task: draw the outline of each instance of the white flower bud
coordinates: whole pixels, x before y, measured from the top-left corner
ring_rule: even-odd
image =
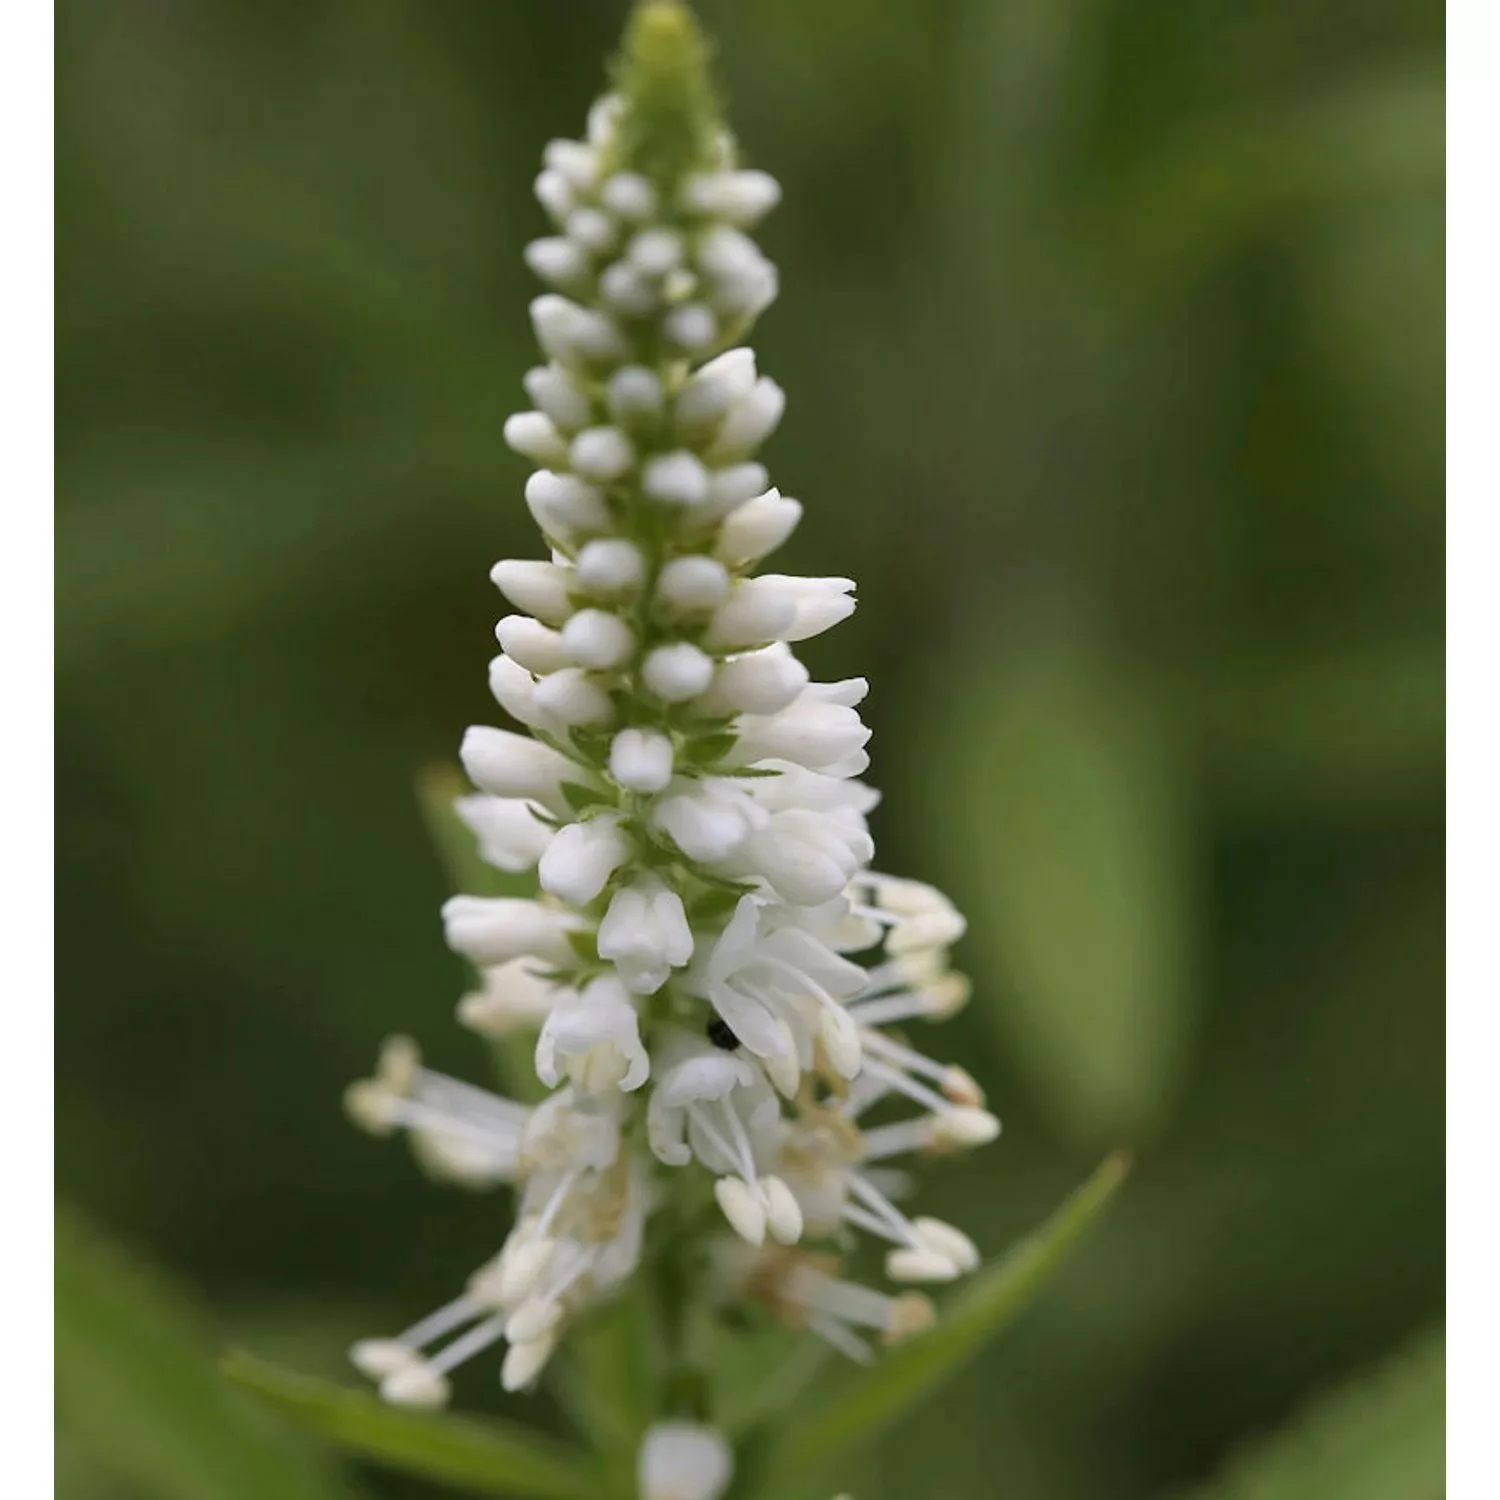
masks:
[[[733,1475],[733,1455],[725,1438],[712,1428],[687,1422],[674,1421],[655,1424],[647,1431],[637,1459],[637,1488],[641,1500],[721,1500]]]
[[[762,650],[733,658],[719,665],[712,684],[699,702],[705,713],[731,713],[774,714],[792,703],[809,683],[809,672],[784,643],[777,643]]]
[[[567,216],[564,227],[567,238],[590,255],[596,256],[604,254],[614,245],[618,233],[616,225],[609,215],[596,208],[580,207]]]
[[[488,679],[490,690],[496,701],[512,718],[529,727],[551,727],[548,723],[550,716],[536,701],[536,679],[518,663],[502,653],[490,662]]]
[[[743,462],[713,471],[710,477],[705,508],[707,514],[721,516],[764,492],[767,487],[769,477],[764,466],[755,462]]]
[[[753,832],[766,826],[769,816],[739,782],[723,777],[700,777],[675,780],[652,809],[651,820],[689,859],[715,863],[737,852]]]
[[[599,726],[611,722],[615,716],[614,704],[608,693],[578,668],[566,668],[541,679],[534,687],[533,698],[536,708],[556,722],[568,727]]]
[[[710,230],[699,239],[694,256],[697,264],[705,273],[715,278],[730,278],[752,273],[765,259],[753,240],[739,230],[731,227],[720,225]]]
[[[642,489],[647,496],[664,504],[691,506],[699,504],[707,497],[709,490],[709,475],[702,462],[696,455],[682,449],[649,459],[642,471]]]
[[[716,554],[728,564],[736,567],[759,561],[782,544],[790,535],[800,520],[803,507],[795,499],[784,497],[774,488],[747,501],[732,512],[722,524],[715,547]]]
[[[561,172],[548,169],[539,174],[534,183],[534,193],[540,204],[552,219],[560,224],[571,211],[575,201],[575,191]]]
[[[701,303],[686,303],[672,309],[661,325],[665,339],[690,354],[711,346],[718,333],[718,325],[712,311]]]
[[[686,965],[693,955],[693,941],[680,897],[654,877],[642,877],[616,893],[598,930],[597,945],[600,956],[614,963],[626,987],[636,994],[652,994],[664,984],[672,969]]]
[[[585,478],[604,483],[618,479],[635,463],[635,451],[628,437],[617,428],[604,426],[587,429],[574,437],[570,455],[573,468]]]
[[[808,697],[806,692],[794,704],[774,715],[744,715],[739,724],[740,737],[734,756],[745,765],[768,759],[790,761],[811,770],[829,770],[863,747],[871,736],[854,709]]]
[[[633,853],[633,845],[620,829],[618,817],[602,815],[582,822],[571,823],[556,832],[541,855],[538,870],[539,881],[545,891],[575,905],[585,906],[599,895],[611,876]]]
[[[600,491],[576,476],[541,469],[529,476],[524,493],[528,509],[539,527],[549,535],[565,538],[606,529],[610,523],[609,510]]]
[[[726,602],[716,612],[704,637],[706,643],[714,648],[733,650],[762,645],[785,638],[794,627],[797,614],[796,602],[788,591],[774,585],[768,586],[762,578],[747,578],[735,584]]]
[[[549,358],[569,366],[593,360],[603,361],[625,358],[627,346],[617,326],[604,314],[580,306],[557,294],[549,293],[532,300],[530,311],[534,329],[539,343]]]
[[[662,568],[657,581],[657,599],[676,613],[687,615],[705,612],[718,606],[727,596],[729,588],[729,575],[723,564],[713,558],[697,555],[689,555],[673,559]]]
[[[691,213],[720,217],[740,227],[751,226],[777,205],[781,197],[780,185],[768,173],[756,170],[740,170],[697,175],[686,179],[681,192],[682,206]]]
[[[502,964],[527,954],[557,963],[566,962],[572,953],[566,935],[582,925],[575,915],[531,900],[508,898],[484,898],[462,895],[449,898],[442,912],[447,942],[451,948],[481,965]]]
[[[636,647],[634,632],[619,616],[595,609],[582,610],[571,618],[561,632],[561,641],[568,655],[578,666],[602,671],[614,669],[628,660]]]
[[[598,156],[595,150],[581,142],[565,139],[554,139],[544,148],[543,159],[546,167],[561,174],[576,191],[587,191],[596,185],[598,175]]]
[[[592,407],[587,395],[561,366],[551,365],[536,367],[528,371],[523,381],[525,390],[535,404],[561,432],[572,432],[589,424],[592,414]]]
[[[703,691],[712,679],[714,671],[714,661],[697,647],[686,641],[655,648],[647,655],[642,670],[642,677],[648,690],[667,703],[685,702]]]
[[[798,642],[821,633],[853,613],[856,603],[849,593],[855,586],[852,580],[837,578],[811,578],[766,574],[740,581],[715,617],[706,638],[710,645],[727,648],[777,640]]]
[[[674,417],[680,427],[696,430],[710,426],[722,418],[734,403],[746,397],[754,387],[756,379],[756,362],[753,350],[744,347],[729,350],[707,362],[690,376],[679,393],[674,406]]]
[[[659,296],[655,287],[639,270],[627,261],[620,260],[612,263],[600,274],[599,287],[600,295],[611,307],[629,317],[642,318],[651,315],[658,306]]]
[[[652,218],[657,210],[657,195],[650,181],[640,174],[632,172],[616,173],[605,181],[600,191],[600,198],[606,208],[623,219],[640,222]]]
[[[529,672],[544,675],[574,663],[566,648],[560,633],[525,615],[506,615],[495,626],[495,635],[505,654]]]
[[[618,421],[627,422],[653,417],[661,411],[664,401],[662,382],[655,372],[639,366],[626,366],[613,373],[606,386],[606,403],[612,416]]]
[[[626,248],[626,255],[632,265],[643,275],[655,278],[662,277],[682,264],[684,257],[683,241],[680,235],[671,229],[649,228],[635,234]]]
[[[545,977],[546,967],[536,959],[523,957],[506,964],[485,967],[481,976],[481,988],[463,995],[456,1011],[460,1023],[484,1036],[497,1038],[510,1035],[518,1029],[534,1029],[542,1023],[555,1002],[556,986]]]
[[[466,732],[459,755],[470,779],[483,790],[499,797],[533,799],[552,809],[567,808],[560,790],[563,782],[580,779],[582,773],[565,755],[527,736],[486,726],[473,726]]]
[[[560,625],[572,614],[572,606],[568,596],[568,586],[572,576],[572,570],[557,564],[537,561],[508,559],[496,563],[490,573],[491,580],[516,607],[548,624]]]
[[[503,428],[503,439],[511,449],[541,465],[559,465],[567,462],[568,446],[550,419],[540,411],[529,411],[515,414],[507,418]]]
[[[572,239],[560,236],[540,238],[529,243],[523,253],[527,266],[542,280],[565,289],[575,287],[587,278],[590,267],[587,255]]]
[[[761,377],[750,392],[734,404],[718,430],[708,454],[710,462],[722,462],[747,455],[755,450],[776,428],[785,409],[785,396],[780,386],[768,377]]]
[[[621,538],[601,538],[589,542],[579,551],[577,562],[577,580],[581,589],[592,596],[609,598],[629,595],[639,589],[645,578],[645,563],[640,551],[633,543]]]
[[[477,837],[481,857],[488,863],[506,872],[517,873],[534,868],[552,837],[552,829],[537,817],[526,800],[477,794],[460,797],[454,804],[455,812]]]
[[[667,785],[671,777],[673,764],[673,746],[670,738],[655,731],[638,729],[626,729],[617,734],[611,743],[609,760],[610,774],[624,788],[646,794],[655,793]]]
[[[606,149],[615,143],[625,106],[621,95],[608,93],[595,100],[588,110],[586,133],[589,145],[595,148],[601,160],[607,155]]]

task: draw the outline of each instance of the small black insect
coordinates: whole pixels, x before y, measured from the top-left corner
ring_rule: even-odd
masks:
[[[731,1028],[720,1018],[715,1017],[707,1025],[706,1032],[708,1040],[717,1048],[727,1051],[736,1051],[740,1045],[739,1040]]]

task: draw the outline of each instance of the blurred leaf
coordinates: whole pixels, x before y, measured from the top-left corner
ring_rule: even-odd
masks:
[[[1288,1427],[1231,1464],[1223,1476],[1183,1500],[1437,1500],[1445,1491],[1445,1339],[1442,1329],[1427,1332],[1372,1374],[1315,1402]]]
[[[644,1297],[638,1287],[609,1306],[595,1311],[572,1330],[548,1373],[550,1385],[576,1425],[602,1452],[632,1456],[654,1415],[658,1379],[651,1365],[652,1334]]]
[[[1346,198],[1424,190],[1443,183],[1445,172],[1445,92],[1441,75],[1408,72],[1360,82],[1295,109],[1277,101],[1263,110],[1177,128],[1166,146],[1120,176],[1084,228],[1085,243],[1113,288],[1139,296],[1172,287],[1271,224],[1304,209]]]
[[[1443,643],[1440,639],[1431,647],[1415,642],[1298,655],[1293,661],[1221,667],[1200,697],[1198,711],[1208,769],[1225,796],[1240,811],[1283,819],[1331,809],[1359,814],[1371,809],[1388,809],[1401,794],[1440,789],[1446,737]]]
[[[840,1383],[827,1399],[814,1399],[812,1412],[799,1420],[794,1418],[784,1438],[776,1442],[767,1464],[768,1483],[805,1474],[859,1443],[866,1442],[932,1393],[976,1354],[1037,1295],[1114,1194],[1129,1171],[1129,1156],[1119,1152],[1106,1159],[1090,1178],[1040,1228],[971,1282],[966,1291],[942,1309],[937,1326],[882,1355],[871,1367]]]
[[[988,1017],[1016,1062],[1031,1075],[1037,1103],[1070,1135],[1092,1142],[1142,1138],[1159,1125],[1171,1099],[1183,1055],[1190,1010],[1191,830],[1184,775],[1167,725],[1126,681],[1076,646],[1040,645],[1008,654],[986,674],[972,673],[962,695],[963,717],[950,721],[943,765],[954,777],[952,797],[970,816],[950,823],[960,844],[951,857],[968,861],[964,887]]]
[[[298,1424],[372,1461],[478,1493],[533,1497],[537,1500],[591,1500],[600,1495],[600,1477],[582,1457],[542,1436],[491,1420],[484,1422],[393,1407],[366,1393],[284,1371],[238,1351],[226,1359],[226,1374]]]
[[[58,1210],[55,1244],[55,1321],[57,1392],[60,1426],[91,1466],[162,1500],[331,1500],[350,1493],[328,1464],[282,1440],[217,1377],[193,1319],[157,1275],[132,1261],[69,1211]]]

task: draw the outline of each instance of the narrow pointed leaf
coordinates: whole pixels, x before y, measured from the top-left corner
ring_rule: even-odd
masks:
[[[1378,1370],[1320,1399],[1290,1425],[1232,1463],[1220,1478],[1189,1494],[1183,1500],[1432,1500],[1443,1493],[1445,1478],[1445,1338],[1441,1330],[1423,1334]]]
[[[303,1427],[373,1462],[480,1494],[531,1497],[535,1500],[590,1500],[604,1493],[600,1478],[586,1459],[550,1440],[506,1424],[393,1408],[366,1393],[291,1373],[237,1351],[226,1360],[224,1368],[230,1377]]]
[[[72,1213],[58,1213],[55,1238],[55,1348],[58,1421],[61,1443],[77,1467],[163,1500],[340,1500],[351,1493],[325,1458],[267,1427],[264,1416],[214,1376],[210,1340],[197,1326],[192,1311],[156,1271],[132,1259]]]
[[[1118,1153],[1106,1159],[1092,1176],[1037,1230],[971,1283],[967,1291],[943,1309],[936,1327],[882,1356],[878,1362],[845,1382],[777,1445],[768,1464],[768,1480],[775,1484],[804,1474],[893,1422],[931,1394],[981,1349],[994,1335],[1030,1303],[1112,1197],[1129,1171],[1129,1157]]]

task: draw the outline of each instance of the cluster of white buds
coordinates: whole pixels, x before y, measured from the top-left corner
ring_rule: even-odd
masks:
[[[459,1018],[489,1037],[536,1030],[535,1072],[552,1094],[530,1109],[422,1069],[409,1042],[390,1046],[378,1075],[350,1092],[354,1116],[375,1131],[408,1130],[432,1169],[475,1185],[515,1184],[519,1219],[496,1259],[475,1273],[463,1295],[397,1338],[362,1343],[353,1356],[392,1402],[439,1403],[458,1362],[503,1338],[505,1387],[531,1384],[572,1319],[622,1286],[638,1262],[654,1209],[695,1180],[712,1184],[713,1296],[756,1299],[855,1358],[928,1326],[933,1308],[910,1284],[948,1281],[975,1268],[979,1254],[959,1228],[898,1207],[910,1184],[895,1158],[947,1153],[991,1140],[1000,1129],[969,1073],[921,1054],[893,1028],[953,1015],[968,993],[946,960],[964,921],[936,889],[872,872],[862,679],[816,684],[793,650],[854,611],[851,581],[755,572],[796,526],[802,506],[772,488],[756,453],[782,416],[784,396],[740,340],[776,293],[776,273],[747,233],[780,197],[773,178],[742,166],[718,120],[694,115],[692,79],[671,99],[669,69],[656,65],[635,89],[626,65],[619,89],[592,109],[587,140],[549,144],[535,193],[558,231],[528,247],[528,264],[551,288],[531,305],[545,362],[524,380],[535,407],[506,422],[507,442],[537,465],[524,497],[551,550],[547,561],[501,561],[491,576],[515,610],[500,620],[489,682],[500,707],[525,730],[470,728],[461,759],[478,792],[458,805],[486,860],[508,872],[536,871],[537,899],[454,897],[443,910],[448,941],[481,975]],[[664,1426],[642,1452],[642,1493],[709,1497],[727,1482],[728,1462],[696,1428]],[[884,1243],[886,1275],[909,1288],[891,1296],[835,1274],[855,1230]],[[637,45],[663,48],[683,12],[664,2],[637,11]],[[674,1489],[667,1455],[706,1480]]]

